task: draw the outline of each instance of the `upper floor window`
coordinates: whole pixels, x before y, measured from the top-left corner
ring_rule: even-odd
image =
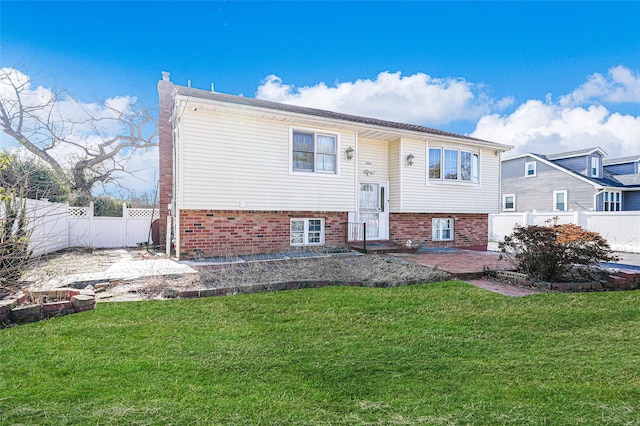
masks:
[[[621,211],[621,191],[605,191],[603,194],[603,211]]]
[[[444,179],[451,180],[457,180],[459,176],[458,175],[458,151],[456,150],[444,149]]]
[[[532,176],[536,176],[536,162],[534,161],[530,161],[532,162],[525,162],[525,176],[528,177]]]
[[[553,210],[556,211],[566,211],[567,209],[567,192],[568,191],[565,190],[561,191],[554,191],[553,194]]]
[[[337,174],[337,139],[336,135],[324,134],[313,132],[293,131],[292,136],[292,167],[294,171],[325,173]]]
[[[428,173],[429,179],[441,179],[441,148],[429,148],[429,168]]]
[[[479,153],[470,151],[442,148],[429,148],[429,165],[428,176],[430,180],[440,180],[479,183],[479,168],[480,164],[479,157]]]
[[[597,157],[592,157],[591,160],[591,176],[594,177],[599,177],[599,158]]]

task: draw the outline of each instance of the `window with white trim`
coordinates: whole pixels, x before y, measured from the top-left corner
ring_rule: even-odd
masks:
[[[292,170],[298,172],[308,172],[337,174],[337,135],[328,134],[309,131],[300,131],[294,130],[292,133],[292,140],[291,144],[292,154]]]
[[[603,211],[621,211],[621,191],[605,191],[603,194]]]
[[[591,160],[591,176],[594,177],[599,177],[599,158],[597,157],[592,157]]]
[[[444,180],[458,180],[458,151],[450,149],[444,149]]]
[[[308,218],[292,218],[290,222],[290,246],[300,246],[323,245],[324,243],[325,230],[324,223],[324,219]]]
[[[525,162],[525,176],[527,177],[531,177],[536,176],[536,161],[532,161],[530,162]]]
[[[503,211],[515,211],[515,205],[516,195],[514,194],[503,194]]]
[[[556,211],[566,211],[568,202],[567,201],[567,192],[568,191],[565,190],[561,191],[553,191],[553,210]]]
[[[429,148],[429,168],[428,173],[429,179],[441,179],[441,148]]]
[[[428,179],[432,181],[438,180],[479,183],[479,170],[480,164],[479,157],[479,153],[465,150],[442,148],[429,148]]]
[[[432,221],[432,241],[453,241],[453,224],[454,222],[452,218],[433,218]]]

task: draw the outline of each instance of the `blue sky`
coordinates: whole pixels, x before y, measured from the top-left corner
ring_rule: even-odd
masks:
[[[241,1],[121,2],[99,1],[75,2],[1,1],[0,66],[16,68],[44,87],[63,87],[88,103],[97,97],[136,96],[148,104],[157,103],[156,84],[163,70],[170,71],[174,83],[208,89],[213,81],[217,91],[410,122],[514,145],[517,151],[552,152],[600,144],[611,156],[640,153],[640,2],[245,2]]]

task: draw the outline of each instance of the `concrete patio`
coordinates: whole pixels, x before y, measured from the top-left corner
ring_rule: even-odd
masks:
[[[446,249],[432,249],[422,250],[418,253],[412,254],[399,253],[389,254],[389,256],[417,263],[422,265],[441,269],[449,273],[455,278],[466,280],[467,279],[474,279],[483,276],[486,269],[495,270],[511,270],[515,269],[512,264],[502,257],[500,252],[486,251],[478,251],[444,248]]]

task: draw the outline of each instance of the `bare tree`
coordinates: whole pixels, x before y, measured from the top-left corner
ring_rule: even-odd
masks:
[[[157,147],[157,125],[151,109],[142,107],[136,103],[134,98],[126,97],[115,98],[97,103],[82,103],[67,92],[47,89],[40,86],[34,87],[30,77],[13,68],[1,68],[0,73],[0,125],[3,132],[12,138],[28,151],[50,166],[56,177],[67,183],[72,191],[88,194],[96,184],[118,183],[118,175],[135,172],[127,169],[127,163],[136,150]]]
[[[5,182],[1,173],[0,175],[0,299],[10,292],[11,288],[22,274],[29,262],[31,251],[29,247],[31,232],[28,226],[26,199],[22,197],[22,191],[26,183],[25,179],[14,182]],[[0,171],[4,170],[10,165],[11,159],[4,153],[0,151]]]

